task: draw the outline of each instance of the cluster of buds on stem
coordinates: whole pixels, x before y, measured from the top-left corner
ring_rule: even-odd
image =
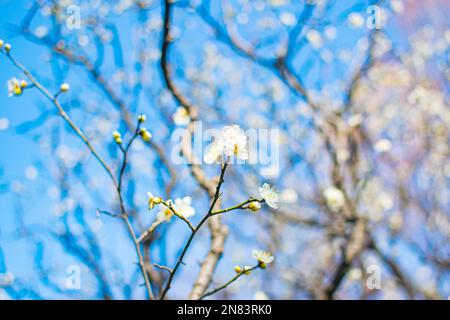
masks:
[[[256,212],[260,210],[261,209],[261,205],[259,201],[253,201],[248,204],[248,209],[249,209],[254,212]]]
[[[8,53],[10,52],[12,47],[11,48],[11,44],[7,43],[3,43],[5,42],[1,39],[0,40],[0,50],[4,48],[4,50]]]
[[[146,117],[145,114],[140,114],[138,117],[138,122],[140,123],[144,123],[146,121]]]
[[[139,131],[139,135],[140,135],[143,141],[147,142],[151,140],[152,136],[152,135],[147,129],[143,128],[142,127]]]
[[[118,144],[121,144],[122,143],[122,139],[121,135],[118,131],[114,131],[113,134],[114,141]]]
[[[264,269],[268,266],[266,265],[269,264],[273,262],[274,258],[272,254],[270,252],[261,250],[254,250],[252,251],[252,255],[258,262],[258,267],[262,269]]]
[[[237,274],[241,274],[242,273],[246,275],[249,275],[251,271],[252,267],[250,266],[246,266],[242,267],[240,266],[236,266],[235,265],[234,270]]]
[[[161,197],[153,196],[153,194],[149,192],[147,193],[148,197],[148,206],[149,210],[153,209],[155,205],[157,205],[161,203],[162,201]]]
[[[8,90],[8,94],[10,97],[13,96],[20,96],[23,92],[23,91],[28,85],[28,83],[24,80],[20,80],[16,78],[12,78],[7,82]]]

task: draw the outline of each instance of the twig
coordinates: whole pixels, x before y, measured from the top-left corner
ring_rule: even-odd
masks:
[[[166,266],[163,266],[156,263],[154,263],[154,266],[162,270],[164,270],[170,273],[172,273],[172,269]]]
[[[247,200],[234,206],[224,209],[212,212],[211,215],[212,216],[220,214],[229,212],[234,210],[243,209],[247,209],[249,208],[244,206],[250,203],[255,202],[263,203],[264,201],[263,199],[259,200],[260,199],[253,199],[251,198]]]
[[[195,228],[192,232],[187,242],[184,247],[182,252],[178,259],[178,260],[170,275],[166,285],[163,290],[160,299],[163,300],[169,290],[174,277],[179,267],[183,262],[184,257],[191,244],[193,239],[201,227],[207,220],[211,215],[211,213],[219,197],[221,187],[224,181],[223,179],[228,164],[225,162],[222,167],[221,173],[220,175],[220,179],[217,185],[216,190],[214,197],[207,214],[203,218]]]
[[[242,276],[260,267],[257,265],[255,266],[245,270],[243,270],[237,274],[231,279],[227,282],[221,286],[217,287],[217,288],[206,293],[199,298],[199,300],[201,300],[218,292],[226,288]]]
[[[106,163],[103,159],[95,149],[88,139],[81,130],[75,124],[70,118],[66,112],[55,97],[44,87],[38,82],[30,72],[9,53],[5,54],[13,64],[25,74],[25,75],[34,85],[42,93],[53,103],[58,110],[59,115],[64,119],[77,135],[89,149],[94,156],[109,175],[115,186],[117,186],[117,182],[113,173]]]
[[[154,229],[162,223],[160,220],[157,220],[153,222],[148,229],[145,230],[137,240],[140,244],[141,243],[146,239],[153,233]]]
[[[192,232],[195,231],[195,228],[188,219],[181,214],[174,210],[175,209],[166,202],[164,201],[160,203],[162,203],[165,206],[177,217],[186,223]]]

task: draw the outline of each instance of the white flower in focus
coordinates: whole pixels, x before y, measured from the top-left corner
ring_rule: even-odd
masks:
[[[21,95],[23,91],[23,85],[24,83],[26,87],[26,82],[22,82],[17,79],[18,78],[13,77],[7,81],[8,92],[8,96],[11,97],[14,95],[17,96]]]
[[[259,192],[261,196],[265,201],[271,208],[278,209],[278,205],[279,197],[278,192],[272,187],[269,184],[265,183],[259,188]]]
[[[339,210],[344,206],[345,202],[345,197],[342,191],[339,189],[335,187],[329,187],[324,190],[324,196],[326,200],[328,206],[331,210],[335,212]]]
[[[223,148],[220,143],[216,142],[215,142],[208,146],[208,147],[205,153],[204,158],[205,163],[210,164],[214,163],[219,160],[222,154],[223,150]]]
[[[347,19],[350,26],[354,28],[357,28],[361,27],[364,23],[364,17],[359,13],[354,12],[350,14]]]
[[[204,160],[207,164],[211,164],[219,160],[222,154],[228,157],[235,156],[240,159],[245,160],[249,159],[248,141],[248,137],[241,128],[237,125],[230,126],[225,126],[221,131],[220,135],[217,140],[210,145],[206,151],[204,156]]]
[[[182,107],[178,107],[173,115],[173,119],[174,123],[178,126],[184,126],[188,125],[190,121],[190,117],[186,108]]]
[[[239,125],[227,126],[222,129],[221,135],[220,139],[218,143],[222,144],[225,156],[230,156],[234,155],[239,158],[243,160],[247,160],[249,156],[248,151],[248,139],[244,132],[240,128]]]
[[[157,220],[163,222],[169,222],[173,216],[174,214],[172,210],[169,207],[171,207],[173,208],[173,205],[172,200],[167,200],[166,204],[167,202],[168,207],[166,206],[165,205],[161,206],[160,210],[157,215]]]
[[[266,264],[270,264],[274,259],[273,255],[270,252],[261,250],[254,249],[252,252],[252,257],[259,261],[258,262]]]
[[[190,196],[188,196],[181,198],[177,198],[173,207],[176,212],[180,215],[186,218],[190,217],[194,215],[195,215],[195,210],[191,205],[192,200]]]

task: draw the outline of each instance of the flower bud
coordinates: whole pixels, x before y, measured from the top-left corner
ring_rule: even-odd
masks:
[[[244,267],[243,271],[245,275],[250,275],[251,269],[253,267],[248,266],[244,266]]]
[[[154,206],[160,204],[162,201],[163,200],[159,197],[154,197],[152,193],[149,192],[147,193],[148,197],[148,206],[150,210],[154,208]]]
[[[121,135],[118,131],[114,131],[113,134],[112,133],[114,139],[117,144],[121,144],[122,142]]]
[[[253,201],[249,203],[248,207],[251,211],[256,212],[260,210],[261,208],[261,204],[257,201]]]
[[[145,142],[151,141],[150,140],[152,137],[152,135],[147,129],[143,128],[141,129],[140,130],[139,135],[140,135]]]
[[[61,83],[60,90],[62,92],[66,92],[68,91],[70,87],[68,83],[63,83],[62,85]]]
[[[141,123],[145,122],[146,121],[146,117],[145,114],[140,114],[138,117],[138,122]]]
[[[6,52],[10,52],[11,48],[11,45],[8,43],[7,42],[4,46]]]
[[[234,271],[238,274],[242,272],[242,268],[239,266],[235,266],[234,269]]]

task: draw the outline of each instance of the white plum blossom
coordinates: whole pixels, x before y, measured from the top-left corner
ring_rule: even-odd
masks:
[[[172,210],[168,207],[172,207],[173,209],[173,205],[172,200],[168,199],[166,202],[168,206],[161,206],[160,210],[157,215],[157,220],[161,222],[169,222],[173,216],[174,214]]]
[[[271,208],[278,209],[278,205],[279,197],[278,193],[274,187],[266,183],[265,183],[259,188],[259,192],[261,196],[265,201]]]
[[[268,264],[272,262],[273,262],[274,258],[272,254],[271,253],[267,251],[254,249],[252,252],[252,256],[257,260],[261,263]]]
[[[222,146],[217,142],[215,142],[208,146],[208,147],[205,153],[204,158],[205,163],[210,164],[214,163],[219,160],[222,154],[223,150]]]
[[[324,196],[326,200],[328,207],[333,211],[338,211],[344,206],[345,202],[345,197],[343,192],[339,189],[335,187],[329,187],[324,190]]]
[[[179,198],[175,199],[175,204],[174,202],[173,208],[179,215],[184,217],[185,218],[191,217],[191,216],[195,215],[195,210],[191,205],[192,200],[190,196],[185,196],[187,197]]]
[[[191,119],[190,118],[188,111],[183,107],[178,107],[173,115],[173,119],[174,123],[178,126],[184,126],[188,125]]]
[[[8,96],[11,97],[14,95],[16,95],[17,96],[22,94],[23,90],[23,86],[20,80],[14,77],[7,81],[8,92]]]
[[[233,125],[231,126],[225,126],[221,131],[220,135],[207,149],[204,156],[204,161],[208,164],[214,163],[219,160],[222,155],[229,157],[234,156],[239,159],[244,160],[248,160],[249,156],[248,143],[248,137],[241,128],[237,125]]]
[[[222,129],[221,135],[220,142],[223,146],[224,152],[226,156],[230,156],[235,155],[239,158],[243,160],[248,160],[248,137],[237,124],[232,126],[227,126]]]

